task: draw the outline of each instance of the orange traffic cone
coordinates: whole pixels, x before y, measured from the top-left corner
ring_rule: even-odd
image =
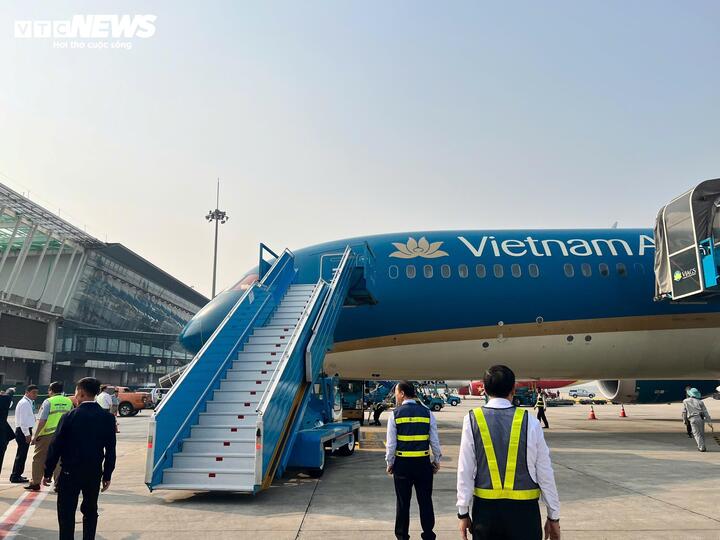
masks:
[[[597,418],[595,414],[593,406],[591,404],[591,409],[588,418],[590,420],[597,420]]]
[[[627,415],[624,408],[624,405],[621,404],[621,409],[619,417],[623,418],[627,417]]]

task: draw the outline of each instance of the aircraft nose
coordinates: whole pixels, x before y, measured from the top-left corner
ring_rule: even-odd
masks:
[[[202,322],[199,317],[195,317],[189,321],[189,322],[182,331],[179,337],[179,341],[185,348],[194,353],[198,352],[202,346],[203,326]]]

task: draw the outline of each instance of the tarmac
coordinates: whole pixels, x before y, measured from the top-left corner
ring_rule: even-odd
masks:
[[[548,409],[551,430],[546,431],[561,499],[562,539],[720,539],[720,508],[717,483],[720,476],[720,436],[715,440],[708,429],[706,454],[698,452],[680,420],[680,405],[626,405],[627,418],[619,418],[620,406],[595,405],[597,420],[587,420],[590,406],[580,405]],[[383,442],[385,427],[363,427],[365,442],[351,457],[330,457],[324,477],[316,480],[298,472],[274,483],[272,487],[256,496],[165,491],[149,492],[143,483],[148,411],[136,417],[119,419],[118,463],[110,489],[100,497],[99,539],[199,538],[228,539],[393,539],[395,500],[392,479],[385,474]],[[39,497],[14,506],[26,490],[7,481],[16,447],[12,442],[5,459],[0,486],[0,537],[49,539],[57,537],[56,495],[44,487]],[[471,407],[482,402],[472,397],[456,407],[447,407],[437,415],[444,455],[441,469],[435,477],[434,501],[437,520],[436,533],[439,540],[458,539],[455,501],[456,468],[462,419]],[[420,538],[417,510],[413,508],[411,538]],[[720,419],[720,401],[705,400],[712,415]],[[81,515],[78,510],[76,536],[80,537]]]

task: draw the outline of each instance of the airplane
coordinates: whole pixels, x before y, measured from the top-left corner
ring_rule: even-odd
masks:
[[[713,392],[720,374],[720,308],[717,304],[654,302],[654,245],[652,229],[609,229],[573,230],[488,230],[418,231],[344,239],[300,249],[294,252],[300,283],[316,283],[330,261],[348,245],[366,244],[374,256],[373,302],[344,308],[334,335],[334,349],[326,356],[324,370],[345,379],[413,380],[480,379],[487,366],[500,363],[510,366],[520,379],[598,380],[607,398],[624,402],[651,397],[665,402],[684,398],[685,385],[697,386],[705,395]],[[218,295],[195,315],[180,335],[181,344],[196,353],[258,276],[257,266],[244,274],[237,283]]]

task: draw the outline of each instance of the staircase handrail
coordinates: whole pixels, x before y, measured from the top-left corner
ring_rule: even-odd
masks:
[[[341,289],[349,282],[352,272],[352,268],[348,268],[351,258],[357,257],[352,251],[351,247],[347,246],[336,271],[330,284],[330,291],[326,297],[321,311],[313,327],[311,337],[306,350],[306,378],[307,382],[311,382],[314,377],[312,360],[316,342],[321,345],[324,350],[328,345],[327,341],[329,333],[334,332],[335,322],[332,317],[327,316],[330,311],[335,307],[337,302],[344,302],[344,298],[338,299],[335,295],[336,290]]]
[[[232,318],[236,312],[245,301],[254,297],[254,290],[262,289],[269,291],[288,264],[292,263],[294,257],[289,250],[285,250],[282,256],[278,258],[261,281],[256,281],[242,296],[205,343],[168,394],[162,401],[159,408],[154,412],[153,416],[157,416],[170,401],[170,397],[181,387],[184,380],[189,377],[193,368],[224,327]],[[159,467],[164,463],[168,455],[172,451],[200,406],[205,403],[206,398],[226,369],[228,363],[236,352],[237,344],[242,343],[248,333],[254,330],[254,324],[258,317],[265,307],[267,303],[273,296],[270,292],[255,311],[250,321],[214,374],[202,393],[199,397],[170,442],[154,465],[152,473],[152,479],[158,471]]]
[[[269,383],[260,400],[255,411],[262,417],[266,411],[270,400],[273,396],[279,381],[289,359],[292,355],[304,328],[304,323],[310,316],[314,312],[315,306],[324,288],[327,284],[321,280],[315,286],[312,293],[311,298],[296,325],[285,349],[271,376]]]

